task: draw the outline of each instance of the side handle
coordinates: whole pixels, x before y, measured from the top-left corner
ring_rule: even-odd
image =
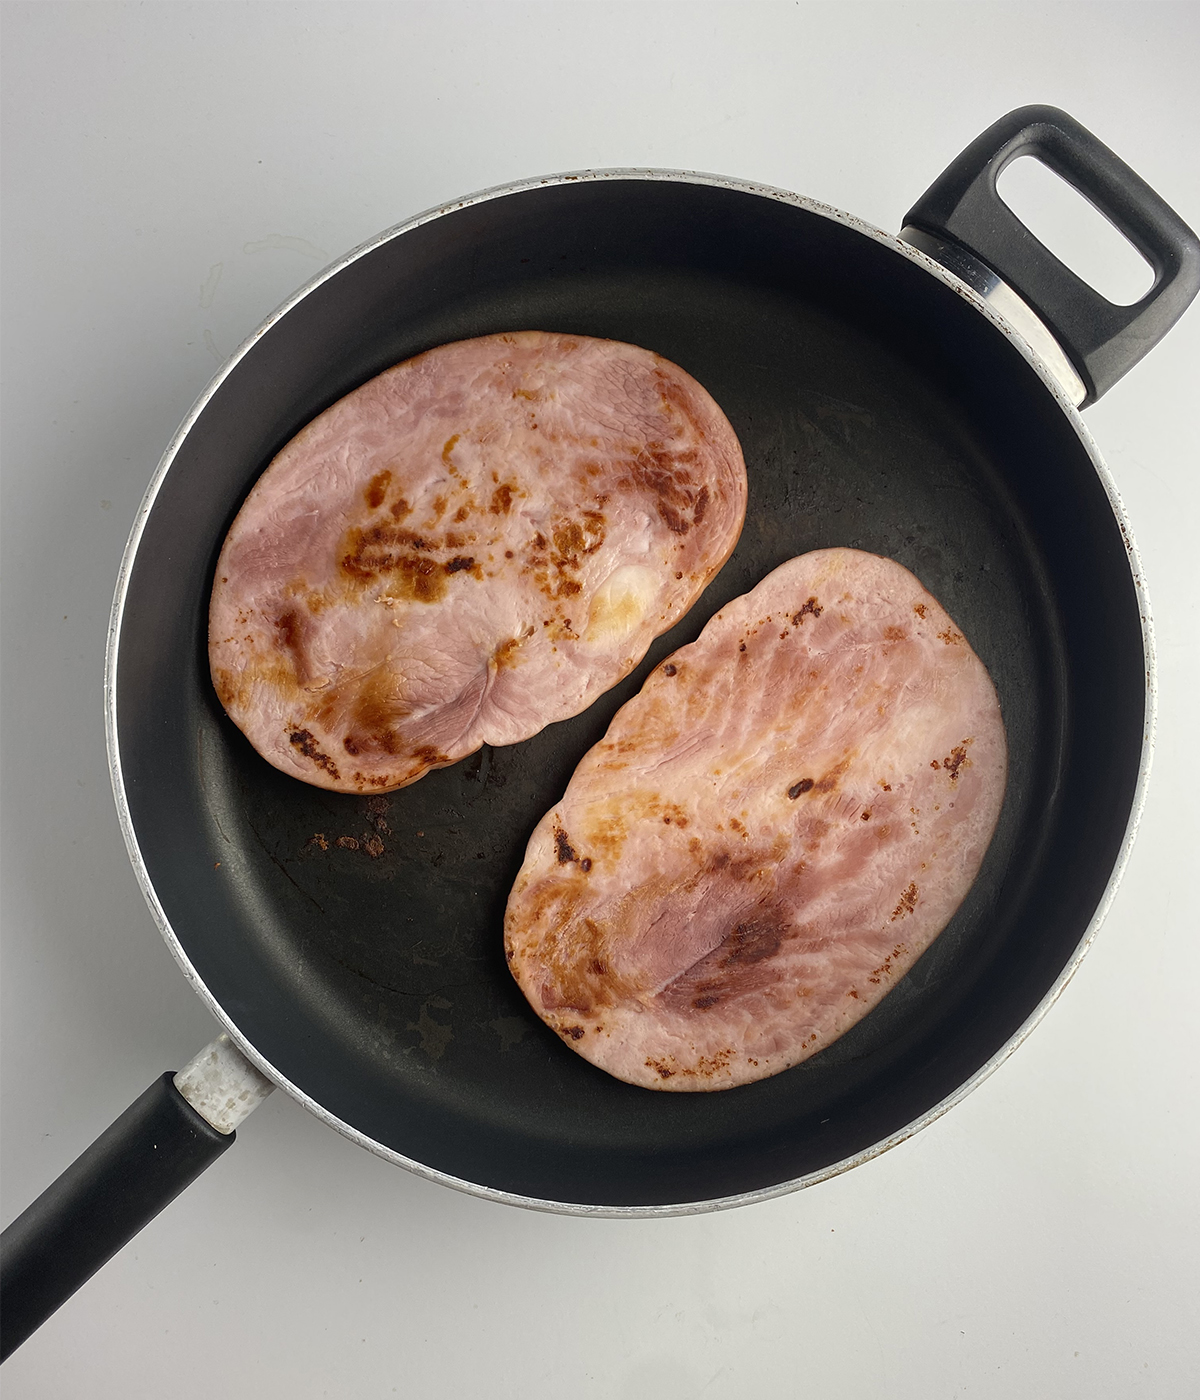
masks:
[[[1190,227],[1131,168],[1065,111],[1037,104],[1017,109],[993,124],[953,161],[908,213],[904,224],[953,242],[986,264],[1039,314],[1077,369],[1087,389],[1086,404],[1097,400],[1165,335],[1200,290],[1200,241]],[[1133,243],[1154,269],[1154,284],[1139,301],[1127,307],[1113,304],[1078,277],[1042,244],[1005,204],[997,192],[997,178],[1011,161],[1024,154],[1034,155],[1079,191]]]
[[[235,1141],[235,1124],[268,1095],[273,1086],[222,1035],[177,1075],[163,1074],[36,1200],[5,1229],[0,1240],[0,1361],[4,1360],[106,1262]]]

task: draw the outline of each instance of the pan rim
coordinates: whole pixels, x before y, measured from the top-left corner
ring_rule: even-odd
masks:
[[[1144,809],[1157,720],[1157,680],[1153,624],[1141,561],[1118,489],[1086,424],[1051,369],[1015,326],[965,282],[905,240],[829,204],[762,183],[695,171],[646,168],[610,168],[569,172],[506,183],[431,208],[383,231],[335,260],[280,305],[225,361],[192,405],[166,447],[136,513],[120,563],[107,634],[104,686],[105,730],[110,777],[120,827],[135,876],[160,933],[193,989],[248,1059],[277,1086],[344,1137],[424,1179],[484,1199],[542,1212],[600,1218],[657,1218],[702,1214],[768,1200],[826,1181],[883,1154],[936,1121],[993,1074],[1026,1039],[1067,986],[1094,941],[1123,877]],[[454,1176],[397,1152],[333,1114],[294,1083],[263,1056],[216,999],[188,957],[156,893],[134,829],[122,771],[117,718],[118,665],[124,610],[137,551],[160,489],[185,439],[220,386],[267,331],[309,294],[362,257],[393,240],[440,217],[483,202],[556,185],[617,180],[659,181],[708,186],[777,201],[842,225],[912,262],[965,300],[1011,342],[1037,374],[1067,418],[1095,470],[1122,535],[1139,608],[1146,678],[1146,706],[1138,774],[1125,833],[1102,897],[1070,959],[1028,1018],[985,1064],[953,1092],[900,1129],[867,1148],[817,1171],[782,1183],[708,1200],[651,1205],[598,1205],[526,1196]]]

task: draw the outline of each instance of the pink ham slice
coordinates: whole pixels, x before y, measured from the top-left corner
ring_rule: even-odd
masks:
[[[1007,749],[998,701],[986,669],[938,602],[901,565],[860,551],[830,548],[791,560],[713,617],[699,638],[660,665],[579,765],[562,799],[537,826],[507,906],[506,950],[512,972],[535,1010],[579,1054],[620,1079],[654,1089],[709,1091],[758,1080],[796,1064],[827,1046],[879,1002],[948,923],[976,876],[998,818],[1005,787]]]
[[[261,755],[281,770],[321,787],[350,793],[395,790],[486,745],[510,745],[582,710],[636,666],[652,640],[684,614],[731,553],[744,521],[747,476],[736,434],[710,395],[683,370],[643,348],[583,337],[524,331],[444,345],[388,370],[323,412],[275,457],[238,514],[219,558],[210,611],[210,663],[218,698]]]

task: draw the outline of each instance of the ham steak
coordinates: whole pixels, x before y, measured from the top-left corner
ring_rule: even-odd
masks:
[[[578,336],[523,331],[443,345],[387,370],[323,412],[280,451],[251,492],[230,531],[219,558],[210,608],[210,661],[215,690],[230,716],[262,756],[285,772],[324,788],[357,793],[395,790],[486,745],[510,745],[582,710],[636,666],[652,640],[685,613],[734,549],[747,503],[745,466],[735,432],[710,395],[683,370],[644,348]]]
[[[716,1090],[765,1078],[818,1053],[873,1008],[945,927],[974,880],[998,819],[1006,781],[1006,742],[997,696],[985,668],[941,606],[906,569],[891,561],[851,549],[828,549],[791,560],[713,617],[699,638],[661,664],[580,763],[561,801],[536,826],[508,903],[505,932],[509,966],[535,1011],[581,1056],[628,1083],[666,1090]]]

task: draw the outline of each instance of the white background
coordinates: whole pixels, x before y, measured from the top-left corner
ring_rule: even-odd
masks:
[[[803,192],[895,230],[909,204],[962,146],[1007,109],[1036,100],[1071,110],[1200,228],[1200,7],[1188,5],[212,4],[4,5],[5,202],[4,1221],[16,1214],[156,1075],[187,1060],[216,1030],[161,942],[129,870],[111,801],[102,733],[102,652],[114,578],[134,510],[170,434],[220,362],[293,289],[347,248],[424,207],[512,178],[588,166],[653,165],[731,173]],[[278,1093],[240,1131],[237,1146],[77,1295],[4,1368],[5,1397],[474,1397],[496,1400],[736,1400],[740,1397],[1177,1397],[1198,1392],[1200,954],[1195,886],[1197,762],[1200,307],[1160,347],[1086,416],[1124,496],[1142,552],[1157,623],[1161,692],[1158,754],[1141,835],[1112,914],[1078,976],[1028,1043],[965,1103],[906,1145],[834,1181],[770,1203],[704,1218],[622,1222],[532,1215],[427,1184],[349,1144]]]

